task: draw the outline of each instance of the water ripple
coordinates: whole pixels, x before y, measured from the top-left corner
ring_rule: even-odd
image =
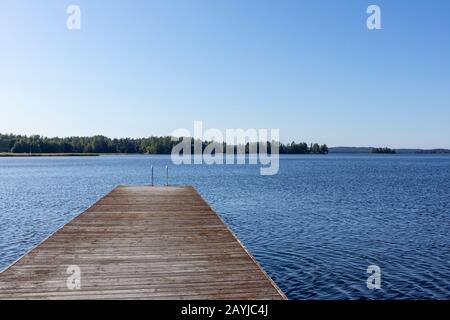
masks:
[[[258,166],[190,166],[172,167],[170,171],[170,183],[193,184],[224,219],[270,275],[291,299],[450,299],[450,293],[450,156],[368,156],[331,155],[327,156],[287,156],[282,158],[278,176],[260,176]],[[141,184],[149,182],[150,165],[155,166],[155,183],[165,184],[164,167],[170,164],[170,158],[163,156],[112,156],[108,157],[45,158],[0,159],[0,269],[7,266],[118,184]],[[382,269],[381,290],[369,290],[366,285],[368,265],[376,264]]]

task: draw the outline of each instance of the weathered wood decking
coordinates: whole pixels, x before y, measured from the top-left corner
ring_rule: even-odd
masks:
[[[176,299],[281,299],[286,298],[234,236],[218,216],[192,187],[125,187],[118,187],[83,213],[74,219],[6,270],[0,274],[0,299]],[[77,265],[81,270],[80,289],[69,289],[67,285],[67,267]]]

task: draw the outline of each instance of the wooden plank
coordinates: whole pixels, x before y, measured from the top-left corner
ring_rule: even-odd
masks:
[[[0,274],[0,299],[286,299],[285,295],[267,275],[220,218],[191,186],[181,187],[119,186],[83,213],[75,218]],[[77,265],[81,272],[81,289],[71,289],[67,288],[67,267]]]

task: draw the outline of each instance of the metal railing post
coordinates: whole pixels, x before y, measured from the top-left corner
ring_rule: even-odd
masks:
[[[154,186],[154,180],[153,169],[153,165],[151,165],[151,185]]]
[[[166,186],[168,186],[168,167],[166,164]]]

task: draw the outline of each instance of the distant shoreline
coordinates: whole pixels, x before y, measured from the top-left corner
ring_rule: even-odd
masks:
[[[0,153],[0,157],[63,157],[82,156],[100,156],[100,154],[88,153]]]
[[[0,153],[0,158],[17,158],[40,157],[90,157],[113,156],[166,156],[169,154],[154,154],[132,153],[66,153],[4,153]],[[366,152],[339,152],[333,151],[328,154],[335,155],[358,155],[383,156],[390,155],[394,156],[403,155],[450,155],[450,152],[402,152],[394,154],[381,154]],[[303,155],[307,156],[311,155],[321,155],[326,156],[326,154],[280,154],[280,156],[290,156]]]
[[[329,147],[329,153],[334,154],[366,154],[371,152],[376,147],[352,147],[341,146],[337,147]],[[443,148],[428,149],[410,148],[400,148],[396,149],[391,149],[397,154],[449,154],[450,150]],[[382,154],[384,153],[379,153]]]

